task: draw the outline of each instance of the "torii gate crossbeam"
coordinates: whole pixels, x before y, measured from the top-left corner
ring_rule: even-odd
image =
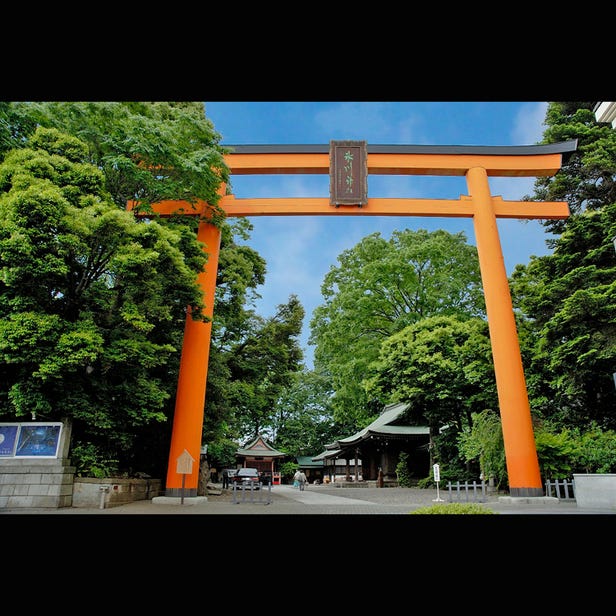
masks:
[[[368,198],[364,205],[332,205],[328,198],[280,198],[236,199],[234,195],[225,195],[223,185],[218,206],[226,216],[295,216],[299,215],[428,216],[473,218],[493,356],[509,481],[510,495],[520,497],[543,496],[531,415],[507,276],[496,222],[497,218],[546,219],[564,219],[570,214],[567,202],[506,201],[490,193],[488,177],[538,177],[554,175],[562,166],[563,157],[576,150],[577,140],[554,144],[529,146],[435,146],[367,145],[367,173],[378,175],[414,175],[465,176],[469,193],[458,200]],[[177,392],[166,486],[166,497],[197,496],[199,468],[196,463],[189,475],[177,473],[177,461],[185,451],[198,462],[201,446],[211,327],[211,323],[194,322],[188,311]],[[225,147],[231,151],[224,157],[231,174],[330,174],[330,145],[246,145]],[[212,317],[221,230],[208,221],[209,205],[203,202],[194,205],[181,201],[165,201],[154,205],[153,211],[160,216],[180,214],[201,216],[197,238],[204,242],[209,256],[205,269],[199,276],[208,316]],[[126,207],[142,217],[135,202]]]

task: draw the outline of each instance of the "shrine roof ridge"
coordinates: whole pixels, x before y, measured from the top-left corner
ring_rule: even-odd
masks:
[[[373,144],[367,143],[367,152],[375,154],[431,154],[472,155],[501,155],[505,156],[520,155],[570,154],[577,149],[577,139],[548,144],[495,146],[459,145],[433,145]],[[235,145],[219,144],[224,148],[231,149],[230,154],[329,154],[330,144],[255,144]]]

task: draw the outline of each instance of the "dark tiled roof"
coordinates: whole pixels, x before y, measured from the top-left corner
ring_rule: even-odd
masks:
[[[300,468],[319,468],[323,466],[323,460],[317,460],[310,456],[297,456],[296,460]]]
[[[242,448],[240,448],[236,451],[236,455],[241,456],[246,456],[250,457],[259,456],[266,458],[279,457],[284,457],[286,454],[277,450],[267,443],[261,435],[260,434]]]
[[[539,155],[559,153],[569,154],[577,149],[577,139],[548,144],[512,146],[441,145],[415,145],[393,144],[389,145],[373,144],[367,144],[367,153],[400,154],[412,154],[501,155]],[[258,144],[232,145],[220,144],[225,148],[229,148],[231,153],[244,154],[278,154],[295,153],[316,154],[329,152],[329,144]]]
[[[381,436],[393,438],[409,438],[415,436],[429,436],[429,426],[393,425],[408,408],[408,403],[397,403],[386,406],[377,419],[366,427],[351,436],[337,440],[333,443],[326,445],[325,451],[312,458],[314,460],[328,459],[342,457],[342,452],[347,449],[373,436]]]

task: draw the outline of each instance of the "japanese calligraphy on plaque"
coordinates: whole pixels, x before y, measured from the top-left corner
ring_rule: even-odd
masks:
[[[344,205],[357,205],[361,207],[367,203],[367,146],[366,141],[330,141],[330,204],[335,206]]]

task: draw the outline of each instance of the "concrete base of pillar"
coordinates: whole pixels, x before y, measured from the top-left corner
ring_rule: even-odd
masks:
[[[534,488],[510,488],[509,492],[512,497],[531,497],[535,498],[544,496],[544,491],[542,487]]]
[[[551,505],[559,503],[559,499],[555,497],[540,496],[534,497],[525,497],[503,496],[499,496],[497,501],[510,504],[518,504],[523,505],[527,504],[538,505]]]
[[[203,496],[197,497],[186,497],[182,499],[181,497],[176,497],[161,496],[152,498],[152,504],[159,505],[169,505],[188,506],[200,504],[207,502],[208,498]]]

